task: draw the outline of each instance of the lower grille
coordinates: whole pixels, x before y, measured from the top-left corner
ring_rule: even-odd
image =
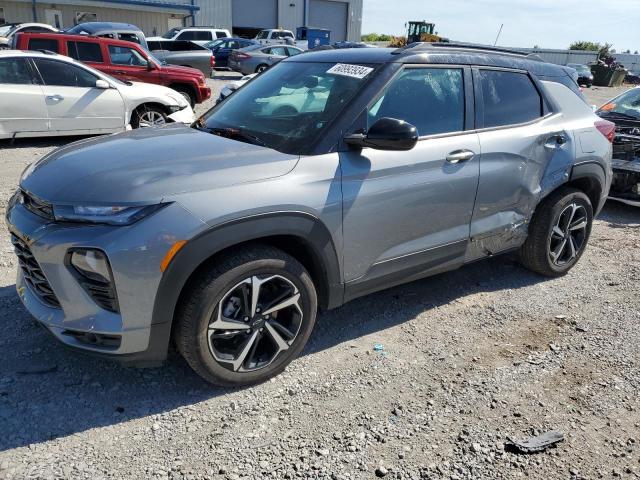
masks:
[[[118,300],[114,289],[111,284],[107,284],[89,279],[81,275],[78,275],[78,280],[81,285],[94,301],[101,307],[109,311],[117,313],[119,310]]]
[[[14,249],[19,261],[19,265],[23,273],[24,279],[31,289],[46,305],[57,308],[61,308],[60,304],[57,298],[38,263],[35,259],[28,245],[15,235],[11,235],[11,239]]]

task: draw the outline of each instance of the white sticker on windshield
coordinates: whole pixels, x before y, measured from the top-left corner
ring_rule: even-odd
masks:
[[[345,76],[361,79],[367,76],[374,69],[372,68],[358,65],[348,64],[337,64],[330,68],[326,73]]]

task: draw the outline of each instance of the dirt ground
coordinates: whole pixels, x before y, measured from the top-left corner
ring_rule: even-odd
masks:
[[[363,479],[380,477],[409,479],[428,478],[467,479],[526,478],[640,478],[640,353],[640,209],[609,203],[596,221],[590,244],[579,265],[563,278],[550,280],[525,271],[512,256],[503,256],[357,300],[339,309],[321,314],[306,350],[281,376],[256,387],[238,390],[218,389],[203,383],[175,353],[161,369],[137,370],[70,352],[59,345],[31,319],[20,303],[14,287],[16,264],[6,229],[0,229],[0,440],[0,478],[136,478],[183,479],[292,478]],[[0,144],[0,210],[2,214],[25,166],[71,138]],[[506,437],[522,439],[551,430],[563,431],[565,441],[543,453],[524,455],[505,450]],[[590,102],[600,105],[617,92],[594,88],[586,92]],[[223,80],[210,81],[217,91]]]

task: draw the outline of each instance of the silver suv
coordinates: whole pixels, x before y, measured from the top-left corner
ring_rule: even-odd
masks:
[[[313,329],[318,308],[331,309],[357,297],[508,251],[519,250],[523,265],[542,275],[561,276],[574,266],[586,248],[594,215],[600,211],[610,189],[613,124],[596,116],[582,98],[567,69],[518,54],[460,45],[414,45],[401,50],[379,49],[330,50],[296,56],[256,77],[189,127],[175,125],[80,141],[55,151],[26,169],[6,216],[20,264],[16,287],[26,308],[60,341],[77,349],[137,364],[156,364],[163,360],[172,341],[196,372],[212,383],[228,385],[254,384],[279,373],[301,352]]]

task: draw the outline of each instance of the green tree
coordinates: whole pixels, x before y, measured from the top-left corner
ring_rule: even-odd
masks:
[[[601,61],[612,57],[612,55],[615,51],[612,44],[608,43],[601,44],[599,43],[587,41],[578,41],[572,43],[569,47],[570,50],[574,50],[593,51],[598,52],[598,57]]]
[[[361,36],[361,40],[365,42],[383,42],[390,41],[392,40],[392,36],[386,34],[370,33],[369,34],[365,34]]]

